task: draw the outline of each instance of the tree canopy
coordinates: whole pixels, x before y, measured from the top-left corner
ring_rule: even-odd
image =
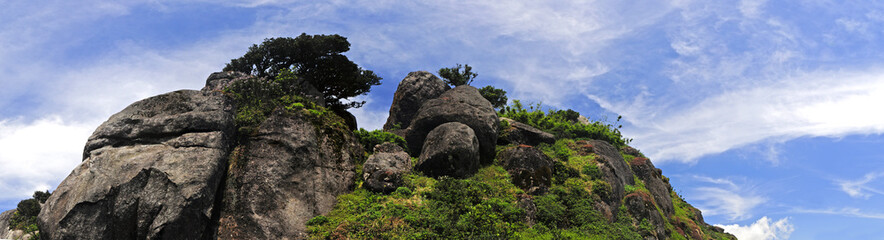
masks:
[[[491,103],[494,108],[502,108],[506,106],[508,99],[506,95],[506,91],[502,89],[499,89],[489,85],[482,88],[478,89],[481,95],[487,100]]]
[[[371,71],[363,69],[342,54],[350,50],[350,45],[346,38],[339,35],[308,35],[303,33],[295,38],[286,37],[278,38],[269,38],[259,45],[255,44],[251,46],[246,54],[239,58],[231,60],[223,70],[244,72],[260,77],[272,79],[284,69],[290,70],[299,78],[309,83],[325,95],[325,99],[329,107],[338,109],[357,108],[362,106],[364,102],[355,102],[343,103],[341,100],[367,93],[373,85],[379,85],[381,78]]]
[[[456,64],[456,66],[452,68],[443,68],[439,69],[438,74],[443,78],[446,83],[455,87],[466,84],[468,85],[476,78],[478,74],[471,72],[472,67],[467,64],[467,65]],[[464,70],[460,71],[462,67]]]

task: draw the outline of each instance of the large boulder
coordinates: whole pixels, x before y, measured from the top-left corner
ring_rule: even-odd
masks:
[[[320,126],[315,125],[303,114],[282,109],[277,109],[260,125],[257,133],[248,137],[247,143],[238,147],[231,156],[231,162],[224,188],[217,237],[221,239],[303,239],[307,237],[306,222],[313,217],[330,212],[335,204],[337,196],[352,191],[354,187],[356,174],[355,163],[363,154],[362,148],[350,131],[333,127],[335,124],[327,122]]]
[[[393,191],[402,185],[402,177],[410,171],[412,166],[410,156],[400,147],[390,142],[386,142],[376,146],[373,153],[366,161],[363,166],[363,178],[364,182],[363,186],[372,191],[388,193]]]
[[[406,139],[411,156],[421,155],[425,139],[430,131],[445,123],[452,122],[462,123],[470,127],[478,138],[481,164],[491,164],[495,156],[495,148],[497,140],[499,119],[490,102],[483,98],[476,88],[466,85],[462,85],[445,92],[437,98],[425,102],[406,131]]]
[[[511,176],[512,183],[518,187],[524,190],[529,194],[536,195],[545,193],[550,188],[554,165],[553,160],[541,151],[533,147],[525,145],[521,145],[503,150],[498,156],[499,160]]]
[[[597,155],[595,159],[598,163],[598,167],[602,174],[602,179],[611,186],[611,191],[607,199],[603,199],[611,208],[612,212],[616,213],[616,209],[619,208],[620,202],[624,195],[625,185],[635,185],[633,173],[629,166],[615,147],[605,141],[595,140],[590,140],[586,141],[579,141],[577,142]]]
[[[16,209],[11,209],[13,210],[8,210],[1,213],[0,214],[0,239],[7,239],[9,234],[9,221],[13,215],[15,213]]]
[[[254,78],[254,76],[249,75],[245,73],[232,71],[227,71],[223,72],[217,72],[213,73],[207,78],[205,86],[200,91],[222,91],[226,88],[230,86],[233,82],[240,81],[245,79]]]
[[[210,220],[217,189],[223,177],[229,148],[234,131],[233,108],[230,100],[219,93],[181,90],[145,99],[132,104],[99,126],[88,140],[84,152],[84,160],[57,188],[46,202],[38,216],[42,239],[157,239],[161,238],[196,239],[204,237]]]
[[[431,131],[427,137],[423,147],[423,151],[415,168],[430,177],[447,176],[462,178],[467,177],[477,172],[479,167],[479,141],[473,130],[468,126],[464,124],[456,122],[448,122],[440,125]]]
[[[654,166],[648,158],[640,157],[636,157],[630,162],[631,168],[637,177],[642,180],[656,202],[663,212],[668,215],[674,214],[674,209],[670,193],[671,187],[669,184],[662,179],[662,171]]]
[[[647,219],[652,228],[650,232],[642,230],[641,234],[647,239],[664,239],[668,238],[666,231],[664,218],[659,213],[651,197],[646,192],[636,192],[626,195],[623,201],[628,211],[633,217],[634,224],[638,225],[642,219]]]
[[[400,136],[404,136],[404,129],[408,128],[412,120],[425,101],[438,97],[438,96],[450,89],[450,87],[433,74],[426,71],[418,71],[410,73],[400,82],[394,95],[390,109],[388,118],[383,128],[386,131],[392,132]]]
[[[517,144],[521,144],[533,146],[537,146],[541,143],[553,144],[556,140],[553,134],[545,132],[531,126],[510,119],[501,117],[500,120],[502,125],[506,125],[507,127],[501,130],[497,143],[500,145]],[[503,124],[504,120],[508,124]]]

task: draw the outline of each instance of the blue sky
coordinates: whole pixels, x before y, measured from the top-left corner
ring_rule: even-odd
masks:
[[[467,62],[479,73],[475,86],[493,85],[509,91],[508,97],[560,109],[571,108],[594,119],[623,117],[623,132],[671,178],[675,189],[691,203],[703,210],[707,222],[719,225],[745,239],[869,239],[884,235],[884,160],[884,112],[879,110],[884,98],[884,4],[868,1],[690,1],[529,1],[435,1],[424,3],[392,0],[370,1],[333,1],[237,0],[219,4],[212,1],[40,1],[2,1],[0,33],[0,210],[12,208],[35,190],[53,189],[80,161],[84,141],[99,124],[135,100],[179,89],[201,89],[207,76],[264,38],[307,34],[342,34],[353,44],[347,56],[385,79],[361,99],[369,103],[353,111],[362,127],[373,129],[383,125],[397,84],[409,71],[437,69]]]

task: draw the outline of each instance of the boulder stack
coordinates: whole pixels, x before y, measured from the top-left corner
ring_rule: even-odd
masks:
[[[410,73],[400,82],[394,95],[392,104],[389,111],[389,115],[383,129],[404,137],[404,130],[408,128],[417,112],[426,101],[437,97],[446,91],[450,89],[450,87],[433,74],[426,71],[418,71]]]
[[[395,190],[402,185],[402,177],[412,169],[411,159],[405,151],[400,147],[390,142],[385,142],[374,147],[374,153],[366,161],[363,166],[363,186],[370,190],[377,192],[389,193]]]
[[[435,177],[442,176],[448,176],[462,178],[467,177],[475,173],[479,167],[479,152],[480,148],[479,141],[473,130],[468,126],[464,124],[456,122],[449,122],[440,125],[431,131],[426,138],[418,163],[415,168],[429,176]]]

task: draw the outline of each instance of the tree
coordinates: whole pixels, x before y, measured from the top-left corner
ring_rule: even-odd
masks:
[[[346,38],[339,35],[308,35],[304,33],[295,38],[269,38],[259,45],[252,45],[246,54],[239,58],[233,59],[225,66],[224,71],[238,71],[273,80],[284,68],[292,71],[297,77],[306,81],[323,93],[329,107],[335,109],[359,108],[366,102],[355,102],[343,103],[342,100],[364,94],[370,91],[371,86],[380,84],[381,78],[369,70],[364,70],[341,53],[349,51],[350,45]]]
[[[500,108],[505,107],[508,99],[506,96],[506,91],[502,89],[495,88],[489,85],[479,89],[480,94],[491,103],[494,108]]]
[[[471,66],[467,65],[456,64],[456,67],[452,68],[443,68],[439,69],[438,74],[443,78],[446,83],[455,87],[466,84],[468,85],[477,77],[477,73],[471,72]],[[464,71],[462,72],[460,71],[463,66]]]
[[[33,199],[35,199],[39,201],[41,203],[45,203],[47,199],[51,196],[51,194],[47,189],[44,193],[44,191],[35,191],[33,195]]]

